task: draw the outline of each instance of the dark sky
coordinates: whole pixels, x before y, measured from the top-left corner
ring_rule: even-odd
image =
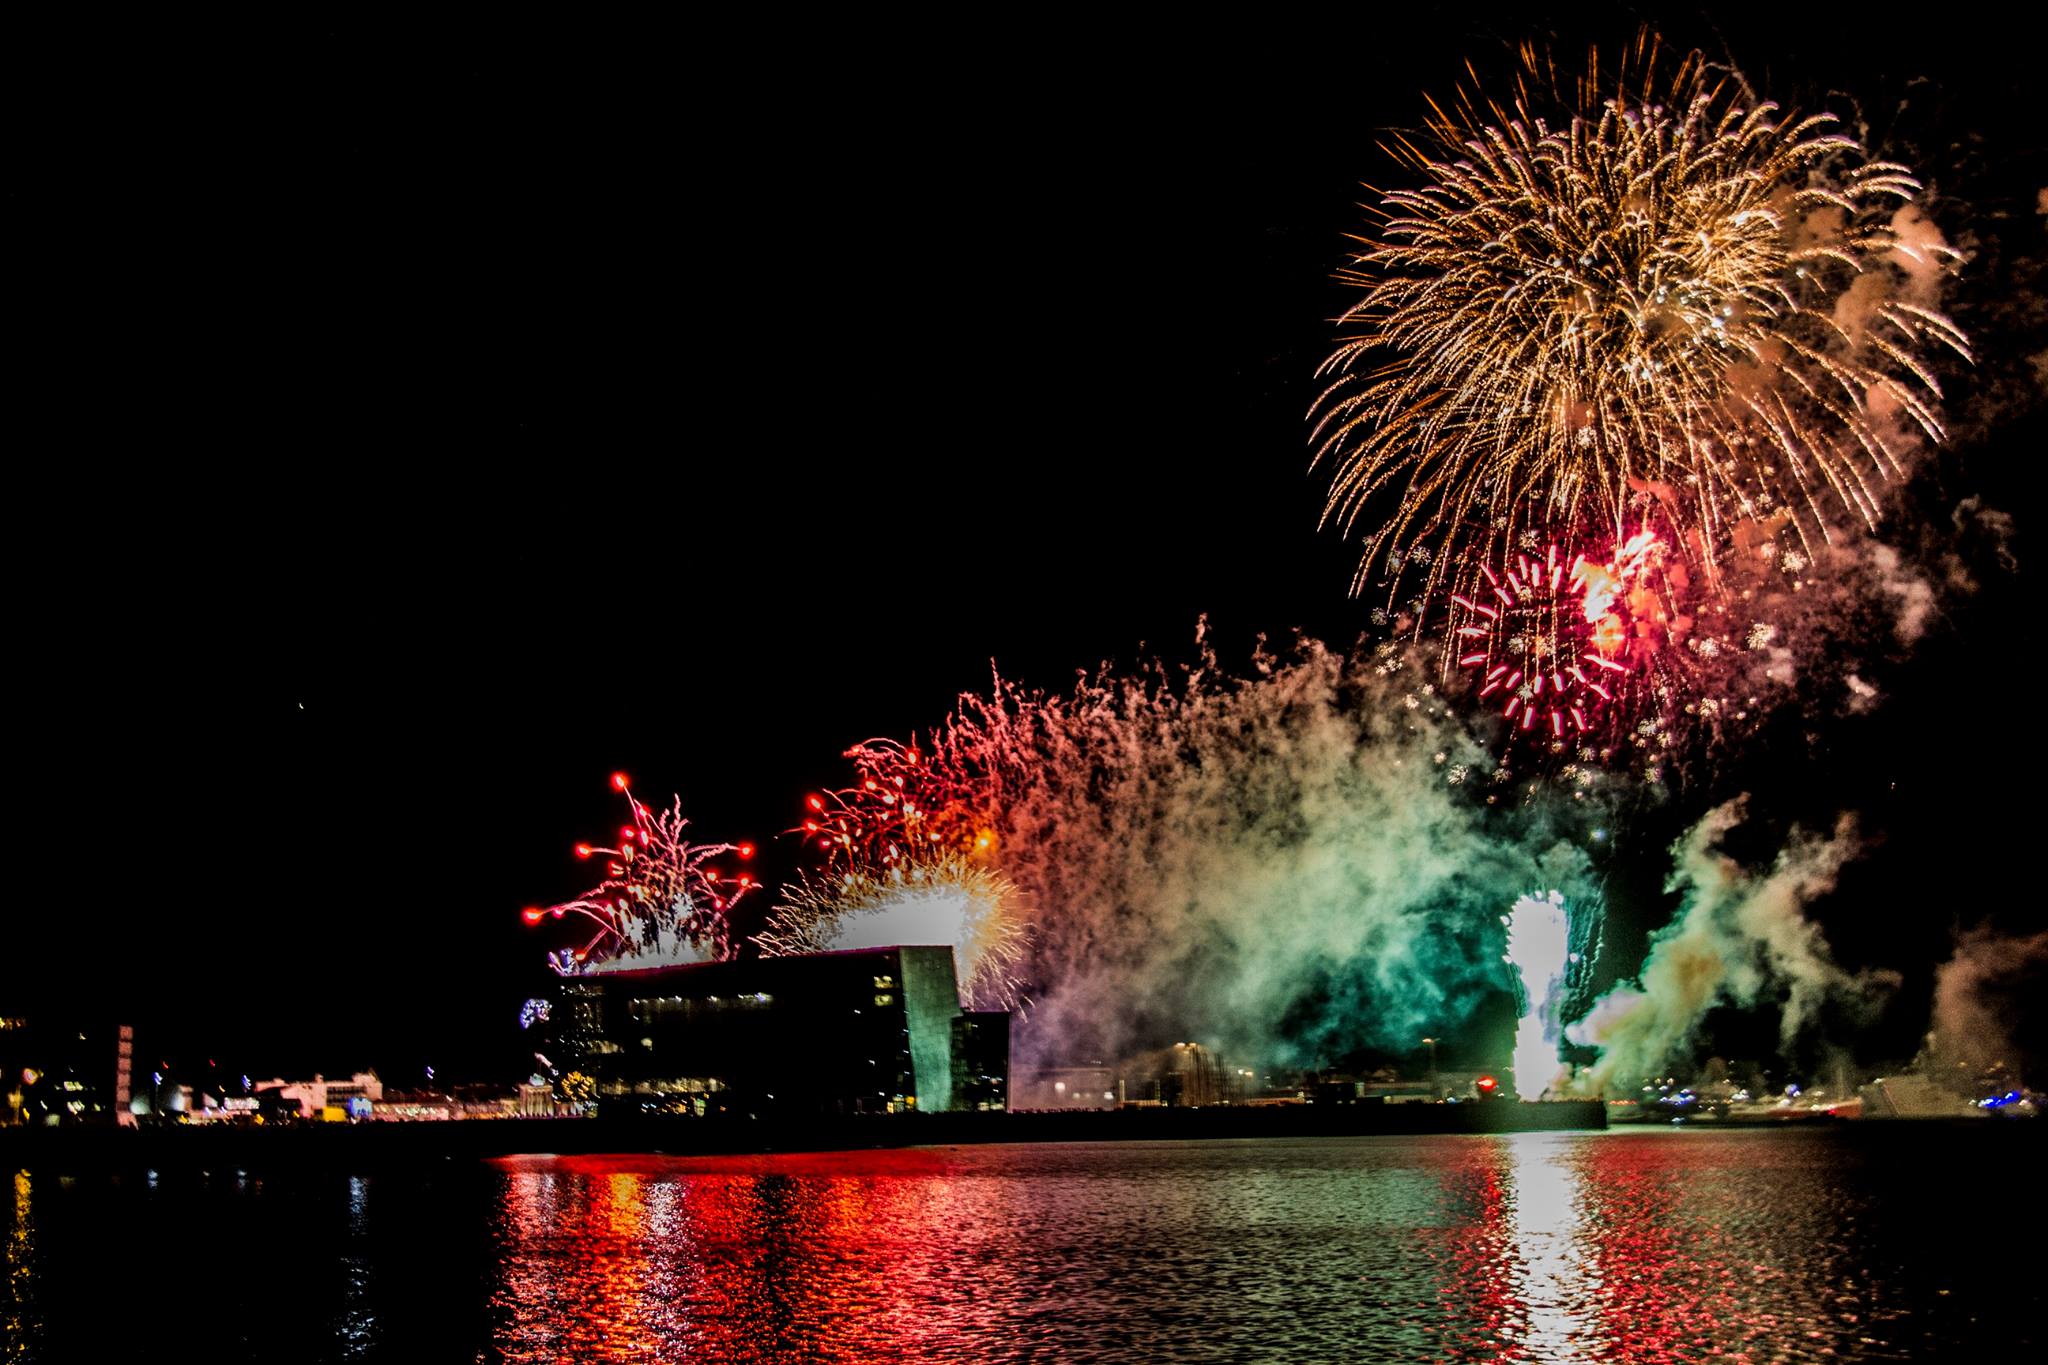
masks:
[[[707,835],[767,840],[854,740],[930,724],[989,668],[1051,686],[1103,658],[1183,645],[1207,611],[1227,651],[1298,626],[1339,641],[1357,632],[1348,548],[1317,532],[1303,427],[1359,181],[1390,174],[1374,139],[1522,36],[1622,41],[1639,20],[1614,5],[1561,25],[1540,9],[1388,22],[1366,7],[1314,29],[983,31],[848,22],[834,31],[305,30],[58,39],[17,53],[27,162],[9,189],[25,352],[9,369],[25,412],[5,520],[14,600],[14,863],[4,990],[139,1016],[185,1053],[224,1052],[252,1069],[489,1067],[543,945],[517,912],[579,888],[571,844],[619,822],[606,775],[624,767],[650,799],[676,790]],[[1874,110],[1911,100],[1907,128],[2008,209],[2006,256],[2041,248],[2025,199],[2041,154],[2038,108],[2021,103],[2023,35],[1889,32],[1754,13],[1664,21],[1671,39],[1727,48],[1761,84],[1803,100],[1852,89]],[[1896,733],[1953,728],[1951,688],[1994,663],[1990,626],[1949,628]],[[1915,784],[1955,783],[1901,819],[1995,799],[2004,776],[1963,774],[1992,744],[1909,756]],[[2027,518],[2032,488],[1998,456],[2009,436],[1958,455],[1957,478]],[[2020,766],[2040,751],[2022,724],[1995,746]]]

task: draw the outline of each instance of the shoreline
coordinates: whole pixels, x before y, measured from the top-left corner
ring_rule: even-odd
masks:
[[[2037,1142],[2048,1125],[1946,1118],[1786,1122],[1610,1123],[1598,1101],[1542,1103],[1126,1110],[813,1117],[807,1119],[561,1118],[324,1124],[288,1127],[0,1128],[0,1167],[64,1175],[220,1168],[324,1170],[357,1173],[522,1157],[706,1157],[820,1154],[956,1146],[1260,1140],[1307,1138],[1469,1136],[1587,1132],[1669,1135],[1675,1142],[1700,1133],[1776,1131],[1844,1136],[1880,1147],[1936,1130],[2008,1134],[1991,1142]]]
[[[748,1155],[1008,1143],[1165,1141],[1335,1136],[1485,1135],[1524,1132],[1597,1131],[1607,1128],[1604,1106],[1590,1100],[1529,1104],[1503,1101],[1454,1105],[1425,1104],[828,1116],[798,1119],[552,1118],[326,1124],[286,1127],[0,1128],[0,1163],[62,1170],[187,1165],[297,1163],[360,1166],[536,1154]]]

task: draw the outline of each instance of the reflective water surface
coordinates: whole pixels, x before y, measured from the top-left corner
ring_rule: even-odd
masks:
[[[618,1361],[1764,1361],[1976,1359],[2040,1343],[2044,1295],[2029,1222],[2041,1145],[2028,1134],[1865,1130],[1685,1132],[950,1148],[762,1158],[526,1157],[417,1175],[168,1171],[124,1177],[13,1172],[0,1331],[6,1359],[59,1361],[159,1350],[227,1360]]]

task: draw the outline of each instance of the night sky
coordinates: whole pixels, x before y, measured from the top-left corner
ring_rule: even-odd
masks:
[[[855,740],[928,726],[989,671],[1052,687],[1102,660],[1184,650],[1207,612],[1226,658],[1296,628],[1346,643],[1365,622],[1346,594],[1354,549],[1319,533],[1303,419],[1344,293],[1333,281],[1364,181],[1394,175],[1375,141],[1475,63],[1496,71],[1521,37],[1621,43],[1639,18],[1613,5],[1564,25],[1540,9],[1389,25],[1371,13],[1287,33],[969,32],[861,24],[803,34],[471,32],[181,34],[176,54],[60,43],[34,63],[27,166],[8,193],[25,314],[11,387],[28,412],[5,519],[18,622],[11,651],[16,878],[1,987],[9,998],[132,1017],[180,1061],[218,1052],[249,1072],[516,1066],[515,1012],[551,941],[518,916],[584,885],[570,845],[618,825],[614,768],[652,802],[675,790],[707,836],[770,842]],[[2026,594],[2041,420],[2021,357],[2044,346],[2038,286],[2043,120],[2021,91],[2027,34],[1857,28],[1754,11],[1663,20],[1669,40],[1728,52],[1781,103],[1863,102],[1881,151],[1904,153],[1979,237],[1980,290],[1959,306],[1984,359],[1950,404],[2035,402],[1943,455],[1915,505],[1943,510],[1972,492],[2017,518],[2016,574],[1981,564],[1984,588],[1893,670],[1888,710],[1841,732],[1761,739],[1680,814],[1734,790],[1763,789],[1773,819],[1858,810],[1883,841],[1819,915],[1844,959],[1908,966],[1994,906],[2013,928],[2034,925],[2038,725],[2012,662],[2038,616]],[[1673,815],[1652,815],[1613,853],[1619,945],[1651,928]],[[771,880],[795,864],[786,842],[763,853]]]

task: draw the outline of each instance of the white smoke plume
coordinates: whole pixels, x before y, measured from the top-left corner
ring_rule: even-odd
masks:
[[[1888,983],[1880,974],[1851,975],[1834,962],[1816,926],[1804,916],[1807,903],[1833,888],[1838,870],[1860,850],[1853,822],[1845,816],[1826,837],[1794,831],[1767,872],[1752,873],[1721,849],[1722,839],[1744,819],[1746,796],[1714,808],[1673,846],[1675,864],[1666,888],[1683,896],[1676,920],[1654,937],[1638,981],[1614,988],[1566,1032],[1571,1042],[1600,1049],[1600,1057],[1574,1079],[1578,1090],[1591,1094],[1617,1091],[1680,1060],[1706,1013],[1717,1004],[1753,1005],[1770,992],[1782,997],[1781,1035],[1788,1044],[1797,1039],[1829,999],[1866,1000]]]

